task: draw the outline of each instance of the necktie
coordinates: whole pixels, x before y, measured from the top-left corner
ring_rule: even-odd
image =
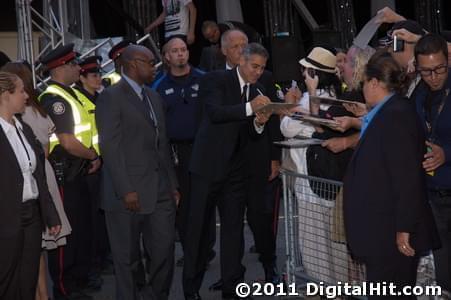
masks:
[[[245,84],[243,87],[242,93],[240,99],[242,103],[247,102],[247,96],[248,84]]]
[[[151,102],[146,93],[144,87],[141,92],[142,98],[143,103],[146,108],[153,123],[156,128],[157,126],[157,120],[152,106]]]

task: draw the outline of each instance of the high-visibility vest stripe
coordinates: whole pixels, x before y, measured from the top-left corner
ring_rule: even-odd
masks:
[[[92,126],[90,120],[89,114],[82,104],[79,100],[75,98],[69,93],[62,88],[56,85],[49,85],[43,93],[39,97],[40,101],[45,94],[53,94],[63,98],[66,102],[70,104],[74,121],[75,128],[74,129],[74,135],[85,147],[90,148],[92,145]],[[52,134],[50,138],[50,152],[60,143],[56,135],[57,134]]]
[[[95,113],[95,109],[96,107],[94,103],[89,100],[85,95],[78,90],[74,89],[78,99],[82,104],[85,109],[88,113],[89,119],[91,126],[92,141],[92,145],[98,154],[100,154],[100,152],[98,142],[98,131],[96,126]]]

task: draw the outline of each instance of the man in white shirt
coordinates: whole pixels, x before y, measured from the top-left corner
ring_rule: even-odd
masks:
[[[167,41],[172,37],[180,37],[190,45],[194,43],[195,39],[196,8],[192,1],[193,0],[162,0],[163,11],[149,26],[145,28],[145,32],[150,32],[164,22],[165,30],[165,40]]]

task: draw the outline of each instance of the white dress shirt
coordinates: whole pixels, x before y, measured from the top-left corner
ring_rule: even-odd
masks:
[[[239,72],[239,67],[237,67],[236,70],[240,85],[240,94],[242,94],[245,85],[247,85],[246,98],[246,107],[245,105],[246,111],[246,116],[248,117],[253,115],[253,111],[251,105],[249,101],[250,85],[250,83],[245,82],[245,81],[241,76]],[[264,125],[262,126],[257,125],[255,118],[254,117],[254,121],[253,121],[255,129],[258,134],[262,133],[264,129]]]
[[[22,173],[24,181],[23,184],[22,202],[38,198],[39,192],[36,180],[33,175],[36,168],[36,157],[34,151],[23,133],[23,128],[21,123],[14,117],[13,118],[15,126],[7,122],[7,121],[0,117],[0,124],[13,150]],[[21,136],[19,138],[18,132]]]

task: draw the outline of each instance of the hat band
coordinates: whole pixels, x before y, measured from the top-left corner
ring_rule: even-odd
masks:
[[[98,63],[89,63],[91,64],[86,64],[81,66],[81,70],[80,71],[81,73],[88,72],[92,69],[94,69],[98,70],[99,68],[100,67]]]
[[[334,70],[335,70],[335,68],[324,65],[313,60],[308,57],[305,57],[305,60],[311,64],[321,69]]]
[[[51,62],[46,65],[47,69],[50,70],[54,68],[58,67],[65,64],[70,61],[71,61],[76,57],[76,53],[72,51],[73,52],[70,52],[64,56],[59,58],[56,60]]]

